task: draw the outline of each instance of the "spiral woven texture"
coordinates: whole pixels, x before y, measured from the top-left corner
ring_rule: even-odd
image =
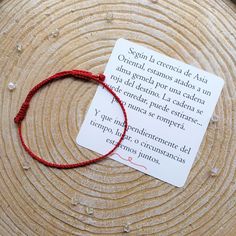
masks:
[[[236,54],[236,6],[231,0],[200,0],[196,1],[184,0],[77,0],[20,0],[0,0],[0,235],[54,235],[58,236],[77,235],[85,236],[96,235],[154,235],[231,236],[236,235]],[[76,69],[87,70],[97,74],[103,72],[116,40],[122,37],[220,76],[225,80],[225,85],[215,110],[215,118],[210,122],[186,185],[182,188],[177,188],[110,159],[109,158],[91,166],[68,170],[61,170],[49,168],[30,158],[20,145],[17,128],[13,120],[23,101],[30,89],[45,78],[60,71]],[[22,127],[24,139],[34,152],[51,162],[70,163],[91,159],[99,155],[76,145],[75,140],[91,101],[97,88],[97,84],[70,78],[49,85],[38,92],[32,100]],[[8,90],[9,82],[17,83],[15,90]],[[217,174],[211,174],[213,167]]]

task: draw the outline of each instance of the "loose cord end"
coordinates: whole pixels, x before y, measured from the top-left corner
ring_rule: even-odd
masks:
[[[100,73],[102,74],[98,74],[97,77],[100,81],[105,81],[105,77],[106,78],[104,74]]]

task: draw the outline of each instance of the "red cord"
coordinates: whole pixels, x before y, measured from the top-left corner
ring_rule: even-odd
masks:
[[[66,169],[85,166],[94,163],[107,157],[114,152],[114,151],[121,143],[126,133],[128,124],[126,111],[120,99],[112,89],[104,82],[105,78],[104,74],[95,75],[89,72],[80,70],[72,70],[70,71],[65,71],[57,73],[50,77],[42,81],[30,90],[17,115],[15,116],[14,121],[18,126],[18,131],[20,138],[21,143],[24,148],[29,155],[33,158],[46,166],[51,167],[62,169]],[[104,155],[100,156],[100,157],[85,161],[79,163],[67,164],[60,164],[46,161],[46,160],[32,152],[30,148],[25,144],[22,134],[21,123],[25,117],[30,104],[31,99],[36,93],[40,89],[46,85],[53,82],[70,76],[81,79],[92,80],[102,85],[109,92],[113,95],[119,104],[122,110],[124,117],[124,129],[122,135],[117,143],[114,148]]]

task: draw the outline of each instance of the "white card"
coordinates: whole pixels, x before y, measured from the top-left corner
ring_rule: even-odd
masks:
[[[128,116],[128,129],[126,137],[112,155],[111,158],[115,160],[173,185],[180,187],[184,185],[193,163],[223,86],[224,82],[221,78],[209,73],[124,39],[118,39],[115,45],[104,73],[106,77],[105,82],[113,89],[123,102]],[[119,105],[108,91],[99,85],[76,140],[78,144],[103,155],[111,150],[119,139],[123,130],[124,122],[123,114]]]

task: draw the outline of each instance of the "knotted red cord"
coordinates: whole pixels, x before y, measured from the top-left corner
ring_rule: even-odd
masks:
[[[62,169],[66,169],[85,166],[96,162],[109,156],[121,143],[126,133],[128,124],[126,111],[120,99],[112,89],[104,82],[105,78],[104,74],[95,75],[89,72],[80,70],[72,70],[70,71],[65,71],[57,73],[50,77],[42,81],[31,89],[17,114],[14,119],[14,122],[17,124],[18,128],[19,137],[23,147],[30,156],[46,166],[51,167]],[[30,148],[25,144],[22,134],[21,123],[25,117],[30,104],[31,99],[36,93],[40,89],[46,85],[57,80],[62,79],[69,77],[70,76],[81,79],[92,80],[100,84],[109,92],[113,95],[119,104],[122,110],[124,117],[124,129],[122,134],[119,140],[112,150],[105,154],[97,158],[92,159],[77,163],[69,164],[60,164],[46,161],[46,160],[32,152]]]

